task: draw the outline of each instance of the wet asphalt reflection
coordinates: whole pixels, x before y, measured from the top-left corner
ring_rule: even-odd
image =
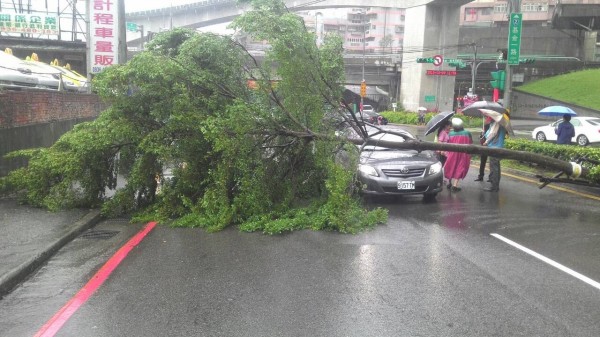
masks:
[[[57,336],[492,336],[595,336],[600,329],[600,290],[522,252],[491,236],[497,233],[593,279],[600,281],[600,232],[598,200],[588,199],[549,188],[541,189],[516,179],[502,177],[500,193],[483,192],[484,183],[474,182],[473,168],[457,193],[442,191],[435,202],[425,203],[420,196],[378,199],[368,203],[367,207],[386,207],[389,211],[389,223],[355,236],[324,232],[303,231],[276,236],[238,232],[234,227],[211,235],[198,229],[176,229],[159,226],[136,247],[101,287],[60,330]],[[33,277],[0,302],[0,336],[32,336],[141,225],[105,222],[96,226],[100,233],[119,233],[101,240],[79,238],[65,248]]]

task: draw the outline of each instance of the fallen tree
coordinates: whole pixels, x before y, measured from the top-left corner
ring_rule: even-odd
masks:
[[[94,121],[78,125],[49,148],[19,151],[9,155],[28,157],[28,166],[13,172],[0,180],[0,190],[15,193],[25,202],[53,210],[72,207],[101,207],[105,216],[132,215],[134,221],[154,220],[179,226],[202,227],[213,232],[235,224],[245,231],[260,231],[271,233],[300,229],[333,230],[352,233],[386,221],[388,212],[382,208],[366,209],[358,196],[354,176],[358,158],[349,156],[350,166],[343,166],[335,161],[340,150],[370,141],[366,130],[340,98],[343,92],[344,74],[342,41],[336,36],[329,36],[318,49],[313,34],[308,32],[301,18],[289,12],[280,0],[252,0],[255,10],[246,12],[234,21],[234,26],[257,40],[267,40],[271,45],[260,64],[245,48],[243,44],[228,37],[182,29],[157,34],[144,51],[126,64],[107,68],[94,79],[94,89],[111,106]],[[408,141],[403,143],[379,143],[388,147],[456,151],[535,160],[574,174],[574,170],[562,162],[507,150],[501,153],[483,147]],[[350,138],[335,135],[341,123],[347,125],[359,136]]]

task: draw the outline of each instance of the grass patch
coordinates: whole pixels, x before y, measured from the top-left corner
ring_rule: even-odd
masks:
[[[541,80],[535,81],[516,88],[526,92],[543,96],[562,101],[593,109],[600,110],[600,95],[597,94],[600,90],[600,69],[591,69],[564,74]]]

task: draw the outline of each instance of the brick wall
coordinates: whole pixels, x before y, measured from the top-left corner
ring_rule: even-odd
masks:
[[[94,94],[88,94],[46,91],[16,91],[4,90],[0,92],[0,128],[12,128],[47,123],[51,122],[94,118],[98,116],[100,112],[107,108],[106,104],[102,102],[98,96]]]

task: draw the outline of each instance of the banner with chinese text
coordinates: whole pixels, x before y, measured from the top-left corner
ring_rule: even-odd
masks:
[[[16,33],[52,35],[59,35],[59,30],[58,18],[56,15],[40,14],[8,13],[4,12],[0,12],[0,32],[5,33]]]
[[[118,8],[118,2],[123,0],[89,0],[90,26],[90,37],[89,52],[90,72],[94,74],[99,73],[107,67],[118,64],[119,25]]]

